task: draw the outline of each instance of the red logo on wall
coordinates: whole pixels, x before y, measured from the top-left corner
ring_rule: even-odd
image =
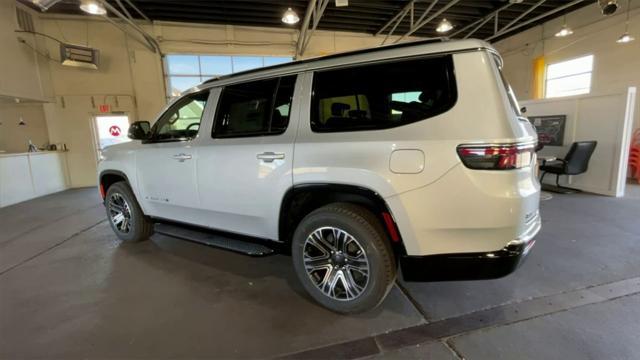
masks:
[[[109,128],[109,133],[113,136],[115,137],[120,136],[121,132],[121,130],[118,126],[114,125]]]

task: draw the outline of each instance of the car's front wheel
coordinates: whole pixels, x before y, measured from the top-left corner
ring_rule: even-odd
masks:
[[[109,222],[113,230],[120,240],[126,241],[135,242],[147,239],[153,234],[153,222],[147,217],[143,213],[129,185],[125,182],[117,182],[108,188],[105,199],[105,205]]]
[[[317,302],[333,311],[341,313],[356,313],[373,309],[383,301],[394,282],[396,275],[395,259],[386,235],[378,219],[367,208],[347,203],[337,203],[322,207],[310,213],[300,222],[293,236],[292,253],[295,270],[304,287]]]

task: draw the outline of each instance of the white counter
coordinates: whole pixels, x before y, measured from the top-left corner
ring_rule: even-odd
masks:
[[[48,151],[46,152],[22,153],[0,153],[0,207],[6,206],[48,194],[64,190],[67,188],[68,180],[68,175],[65,152]]]

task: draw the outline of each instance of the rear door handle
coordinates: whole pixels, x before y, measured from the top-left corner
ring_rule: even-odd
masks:
[[[265,162],[272,162],[275,160],[280,159],[284,159],[286,154],[282,153],[269,152],[265,152],[257,155],[257,159],[261,160]]]
[[[179,161],[180,162],[185,162],[183,161],[192,159],[192,155],[188,154],[180,153],[181,154],[176,154],[172,156],[172,158]]]

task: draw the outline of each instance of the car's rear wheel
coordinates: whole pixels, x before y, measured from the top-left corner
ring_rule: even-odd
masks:
[[[105,205],[109,222],[116,235],[123,241],[136,242],[148,239],[153,233],[153,222],[147,217],[143,213],[131,189],[126,182],[117,182],[108,188],[105,199]]]
[[[325,206],[310,213],[299,224],[294,234],[292,246],[292,256],[297,274],[304,287],[315,300],[331,310],[341,313],[356,313],[373,309],[383,301],[394,282],[396,274],[395,259],[386,235],[379,221],[370,211],[363,207],[345,203],[338,203]]]

